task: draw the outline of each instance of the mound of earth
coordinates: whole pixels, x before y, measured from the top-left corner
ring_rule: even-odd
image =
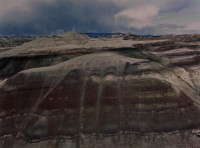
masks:
[[[199,133],[200,135],[200,65],[198,60],[199,50],[187,47],[164,51],[152,50],[152,48],[137,48],[142,44],[153,42],[158,45],[166,43],[166,40],[136,41],[128,40],[124,41],[122,37],[108,38],[90,38],[84,35],[80,35],[76,33],[67,33],[63,35],[44,38],[39,46],[35,45],[32,49],[27,45],[14,49],[12,54],[10,52],[0,53],[1,61],[5,63],[1,65],[0,73],[4,73],[6,77],[0,76],[0,144],[2,148],[13,147],[55,147],[62,148],[66,147],[75,148],[100,148],[107,147],[111,148],[152,147],[159,148],[176,147],[198,147],[200,144]],[[52,45],[55,38],[66,40],[65,44],[58,42],[58,46]],[[19,62],[20,68],[16,67],[9,63],[9,58]],[[24,47],[29,47],[28,51],[22,54]],[[40,50],[44,51],[42,56],[36,52]],[[59,51],[60,46],[65,46],[65,49]],[[30,51],[34,51],[34,56],[28,53]],[[55,51],[55,55],[51,55],[50,51]],[[26,44],[31,44],[38,42],[38,40]],[[49,56],[45,63],[45,56]],[[44,44],[51,41],[51,44]],[[54,56],[58,59],[52,59]],[[40,59],[36,60],[40,55]]]

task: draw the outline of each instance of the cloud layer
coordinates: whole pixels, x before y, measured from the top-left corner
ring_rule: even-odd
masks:
[[[0,35],[25,34],[50,34],[65,31],[75,30],[81,32],[131,32],[141,34],[158,34],[181,33],[200,33],[200,1],[198,0],[147,0],[76,0],[0,0]]]
[[[119,12],[115,15],[115,23],[123,27],[131,28],[142,29],[146,27],[152,26],[153,24],[152,19],[157,16],[159,11],[158,7],[157,7],[153,5],[143,5],[145,6],[140,6],[133,9],[131,8],[123,10]]]

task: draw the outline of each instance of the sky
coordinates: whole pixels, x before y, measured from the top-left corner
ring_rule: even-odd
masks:
[[[56,34],[68,31],[75,31],[85,33],[98,33],[129,32],[137,34],[150,34],[154,35],[167,34],[177,34],[200,33],[200,0],[0,0],[0,35],[39,35]]]

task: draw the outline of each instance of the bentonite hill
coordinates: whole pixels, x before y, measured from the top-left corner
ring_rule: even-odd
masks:
[[[146,36],[138,36],[131,34],[115,34],[108,37],[92,38],[85,35],[71,32],[60,35],[26,40],[14,47],[8,49],[2,45],[6,50],[0,51],[0,147],[3,148],[193,148],[200,147],[200,42],[200,35],[188,35]]]

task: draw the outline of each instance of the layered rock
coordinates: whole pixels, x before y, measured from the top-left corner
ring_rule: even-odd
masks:
[[[2,67],[0,72],[8,75],[0,81],[0,147],[4,148],[13,147],[65,147],[88,148],[93,147],[97,148],[108,147],[128,148],[135,147],[198,147],[200,143],[199,135],[200,127],[200,80],[198,76],[200,71],[200,66],[198,60],[194,57],[198,56],[198,49],[177,49],[161,52],[152,51],[151,49],[138,48],[138,41],[123,41],[122,38],[107,38],[95,39],[73,33],[41,39],[41,44],[37,46],[38,40],[34,41],[33,47],[31,50],[31,42],[15,50],[0,54],[2,62],[12,62],[8,60],[13,58],[13,64],[3,64],[10,65],[10,69],[3,71]],[[54,40],[59,37],[58,46],[53,45]],[[13,67],[15,62],[22,60],[18,66]],[[139,40],[139,44],[144,44],[148,42]],[[159,44],[167,40],[158,41],[154,44]],[[36,60],[40,55],[42,59]],[[51,47],[48,47],[48,42],[50,42]],[[81,50],[85,52],[77,54]],[[54,46],[56,50],[50,49]],[[29,53],[33,51],[33,56]],[[58,53],[52,55],[51,52]],[[181,57],[180,61],[177,57]]]
[[[73,46],[78,46],[86,43],[89,39],[89,37],[85,35],[81,35],[76,33],[70,32],[71,33],[66,33],[61,35],[45,37],[43,38],[38,38],[33,41],[29,43],[24,44],[23,46],[17,47],[12,50],[6,51],[1,53],[0,58],[0,78],[4,78],[9,77],[23,70],[32,68],[43,67],[54,65],[62,62],[77,56],[84,54],[81,49],[74,52],[72,51],[67,51],[66,53],[62,51],[57,51],[56,53],[57,48],[58,48],[65,45],[72,46],[71,50],[73,50]],[[55,51],[55,53],[50,51],[49,48],[53,48]],[[86,54],[90,53],[91,52],[86,52]]]
[[[146,41],[136,41],[132,42],[128,41],[124,41],[121,37],[115,38],[89,38],[88,36],[80,34],[74,32],[65,33],[60,35],[41,38],[36,39],[31,42],[26,43],[21,46],[15,48],[1,53],[0,56],[0,79],[9,77],[23,70],[32,68],[43,67],[54,65],[68,60],[73,58],[79,56],[92,53],[98,53],[107,50],[123,48],[135,49],[134,45],[146,43],[162,42],[164,40]]]
[[[176,49],[163,52],[161,52],[153,53],[159,56],[164,57],[168,59],[169,59],[169,63],[174,66],[179,66],[184,67],[198,64],[200,61],[200,51],[199,49],[195,49],[194,51],[194,49],[186,48],[178,48]]]
[[[9,142],[14,140],[18,142],[22,139],[29,142],[40,142],[45,139],[50,140],[71,138],[75,140],[74,144],[70,139],[67,143],[77,147],[91,147],[95,145],[95,139],[102,135],[104,138],[98,140],[101,146],[109,145],[114,148],[116,146],[109,138],[115,136],[122,139],[115,143],[120,147],[120,142],[124,143],[127,139],[131,139],[130,145],[136,143],[139,147],[143,145],[143,138],[148,135],[168,135],[172,133],[178,141],[172,142],[178,146],[178,142],[184,141],[191,142],[190,138],[184,136],[185,134],[193,136],[194,132],[198,130],[200,125],[200,111],[198,105],[198,100],[194,103],[195,99],[187,95],[183,89],[179,88],[168,79],[172,76],[167,74],[165,76],[156,72],[157,71],[162,72],[163,66],[157,63],[145,60],[126,57],[115,53],[106,52],[106,53],[93,54],[76,58],[52,67],[26,70],[15,75],[1,85],[0,94],[1,101],[0,105],[1,111],[1,129],[2,143],[5,139],[5,135],[11,135]],[[150,138],[147,144],[153,144],[163,146],[161,141],[155,142]],[[137,135],[143,136],[138,142]],[[91,143],[87,143],[89,139],[93,139]],[[192,144],[200,144],[198,140]],[[108,142],[103,143],[107,136]],[[58,140],[57,144],[63,145]],[[50,147],[47,143],[44,147]],[[179,134],[184,138],[180,139]],[[168,70],[169,74],[173,70]],[[150,76],[150,72],[154,77]]]

